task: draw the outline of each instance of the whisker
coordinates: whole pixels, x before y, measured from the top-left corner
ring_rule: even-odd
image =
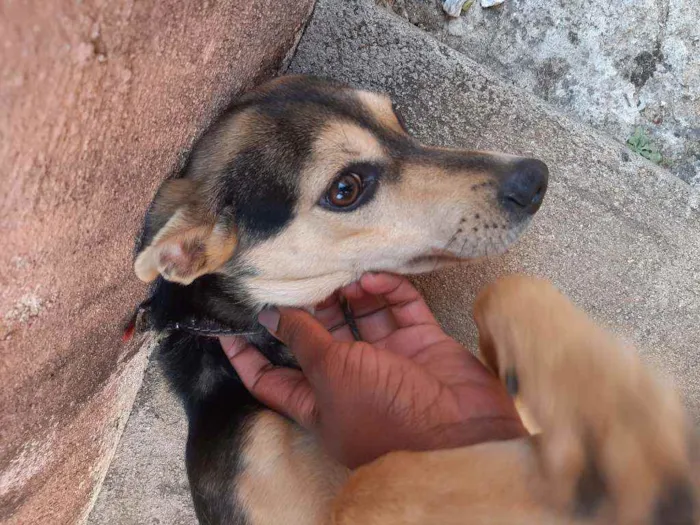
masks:
[[[463,259],[462,254],[464,249],[470,237],[466,236],[464,242],[461,247],[459,252],[458,259],[458,263],[461,268],[467,262]]]
[[[446,244],[442,249],[442,251],[447,251],[451,244],[455,241],[457,237],[460,232],[460,229],[458,228],[453,235],[449,238],[447,243]],[[439,263],[439,259],[436,259],[435,264],[431,271],[431,273],[435,271]]]

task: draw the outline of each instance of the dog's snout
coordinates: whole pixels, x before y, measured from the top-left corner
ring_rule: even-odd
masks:
[[[536,213],[539,209],[547,189],[548,177],[548,168],[543,162],[536,159],[524,159],[513,164],[501,180],[499,190],[499,199],[503,206],[510,211],[519,214],[523,213],[530,215]]]

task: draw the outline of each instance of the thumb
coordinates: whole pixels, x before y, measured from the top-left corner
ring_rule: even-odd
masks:
[[[304,427],[311,428],[315,422],[316,412],[316,402],[313,390],[301,371],[286,367],[276,367],[256,348],[244,339],[240,337],[221,336],[219,339],[223,349],[244,385],[253,396],[267,406],[286,415]]]
[[[324,361],[334,342],[333,337],[324,326],[309,313],[300,309],[288,308],[277,308],[273,307],[262,311],[258,317],[258,321],[273,335],[287,346],[297,359],[306,376],[312,379]]]

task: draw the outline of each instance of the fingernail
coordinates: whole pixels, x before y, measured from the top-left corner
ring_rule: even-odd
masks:
[[[381,273],[375,272],[367,272],[363,274],[361,278],[358,282],[359,283],[364,280],[365,281],[372,281],[377,279],[380,274]]]
[[[263,309],[258,316],[258,320],[260,324],[264,326],[267,330],[273,333],[277,331],[279,325],[280,315],[279,310],[274,307]]]
[[[243,338],[235,336],[219,336],[220,343],[225,353],[230,360],[239,353],[245,346],[245,342]]]

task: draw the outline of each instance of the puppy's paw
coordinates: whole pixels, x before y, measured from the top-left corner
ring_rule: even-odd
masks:
[[[693,480],[690,453],[690,426],[680,400],[672,388],[661,383],[643,364],[634,349],[625,347],[594,323],[546,281],[515,276],[500,280],[481,294],[475,306],[475,316],[480,336],[480,347],[485,360],[500,376],[508,389],[527,409],[543,432],[536,443],[546,485],[544,497],[570,517],[593,518],[616,524],[692,525],[698,522],[698,492]]]

